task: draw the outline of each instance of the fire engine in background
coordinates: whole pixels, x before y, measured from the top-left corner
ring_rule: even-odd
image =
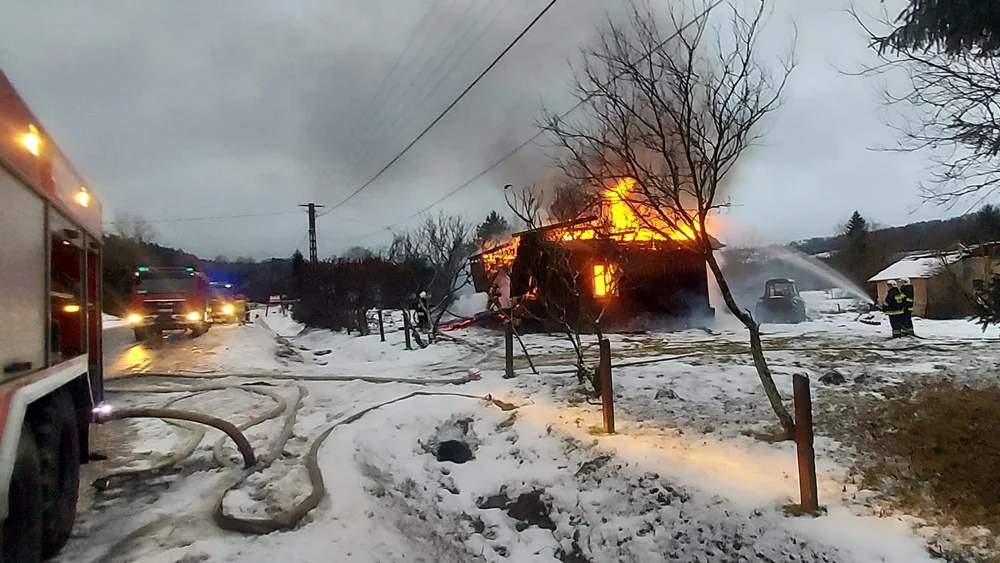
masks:
[[[0,427],[0,517],[3,521],[0,537],[0,562],[34,563],[57,552],[68,540],[75,517],[81,464],[89,459],[89,429],[96,413],[101,412],[103,400],[101,290],[102,213],[100,205],[4,75],[0,71],[0,240],[4,241],[0,255]]]
[[[151,338],[160,339],[164,330],[190,330],[192,337],[199,337],[211,327],[211,309],[210,302],[213,296],[208,278],[193,267],[151,267],[141,266],[134,274],[130,309],[127,319],[133,328],[136,340],[142,341]]]
[[[232,283],[217,281],[211,282],[212,293],[212,297],[210,305],[211,309],[211,319],[213,323],[219,323],[226,324],[236,321],[234,304],[235,298],[234,288]]]

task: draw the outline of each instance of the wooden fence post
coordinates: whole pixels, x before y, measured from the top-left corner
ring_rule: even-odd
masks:
[[[598,373],[600,384],[604,426],[605,432],[611,434],[615,434],[614,396],[614,392],[612,379],[611,360],[610,342],[607,338],[600,340],[600,355]]]
[[[383,311],[380,307],[378,310],[378,323],[380,338],[380,342],[386,342],[385,333],[383,315]]]
[[[505,371],[504,378],[509,379],[514,377],[513,354],[513,327],[510,319],[504,320],[505,359]]]
[[[403,320],[405,340],[405,346],[406,350],[412,350],[410,329],[411,330],[409,314],[409,310],[404,308],[402,312],[403,312]]]
[[[800,374],[793,374],[793,389],[795,416],[795,436],[800,487],[801,509],[804,513],[815,514],[819,512],[817,481],[814,450],[814,433],[812,417],[810,389],[808,376]]]

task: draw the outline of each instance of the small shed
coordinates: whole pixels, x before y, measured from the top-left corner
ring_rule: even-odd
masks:
[[[888,289],[887,281],[909,278],[914,286],[914,315],[926,318],[959,318],[970,314],[970,298],[984,281],[1000,271],[1000,243],[994,242],[947,252],[935,251],[911,252],[867,280],[876,284],[879,303],[884,302]]]

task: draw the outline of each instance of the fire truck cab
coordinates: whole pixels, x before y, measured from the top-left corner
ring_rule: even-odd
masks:
[[[165,330],[190,330],[193,337],[200,336],[211,327],[211,289],[209,280],[204,274],[191,267],[154,267],[140,266],[134,274],[131,299],[131,306],[127,320],[133,327],[136,340],[141,341],[151,338],[159,339]]]
[[[75,518],[81,465],[89,459],[89,427],[103,407],[101,286],[102,209],[101,205],[0,70],[0,320],[0,520],[0,563],[33,563],[57,553],[68,540]]]

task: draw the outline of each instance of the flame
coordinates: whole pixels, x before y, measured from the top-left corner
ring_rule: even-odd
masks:
[[[612,230],[611,237],[617,240],[628,241],[658,241],[670,240],[688,242],[696,240],[696,230],[690,226],[679,223],[674,227],[654,216],[646,216],[640,217],[635,210],[643,208],[641,204],[629,201],[629,194],[633,191],[636,181],[631,178],[627,177],[618,180],[613,186],[604,191],[604,200],[607,208],[606,215],[606,221]]]
[[[702,227],[679,224],[672,227],[652,213],[640,213],[644,205],[628,198],[637,184],[633,178],[625,177],[614,182],[603,194],[602,217],[591,223],[580,224],[547,231],[545,236],[552,241],[585,241],[600,237],[622,242],[648,242],[655,248],[658,241],[669,241],[687,243],[695,241]],[[484,249],[480,257],[486,272],[494,277],[503,267],[509,271],[517,254],[520,237],[514,236],[510,242],[490,249]],[[615,289],[610,282],[615,266],[609,265],[600,276],[602,286],[598,294],[598,266],[595,266],[595,295],[615,294]]]
[[[482,262],[486,271],[494,275],[503,267],[509,267],[513,262],[516,257],[519,244],[519,237],[515,237],[508,243],[484,252],[481,256]]]
[[[593,292],[596,297],[602,297],[611,294],[618,294],[613,279],[616,272],[616,264],[595,264],[593,268],[594,276],[594,283]]]

